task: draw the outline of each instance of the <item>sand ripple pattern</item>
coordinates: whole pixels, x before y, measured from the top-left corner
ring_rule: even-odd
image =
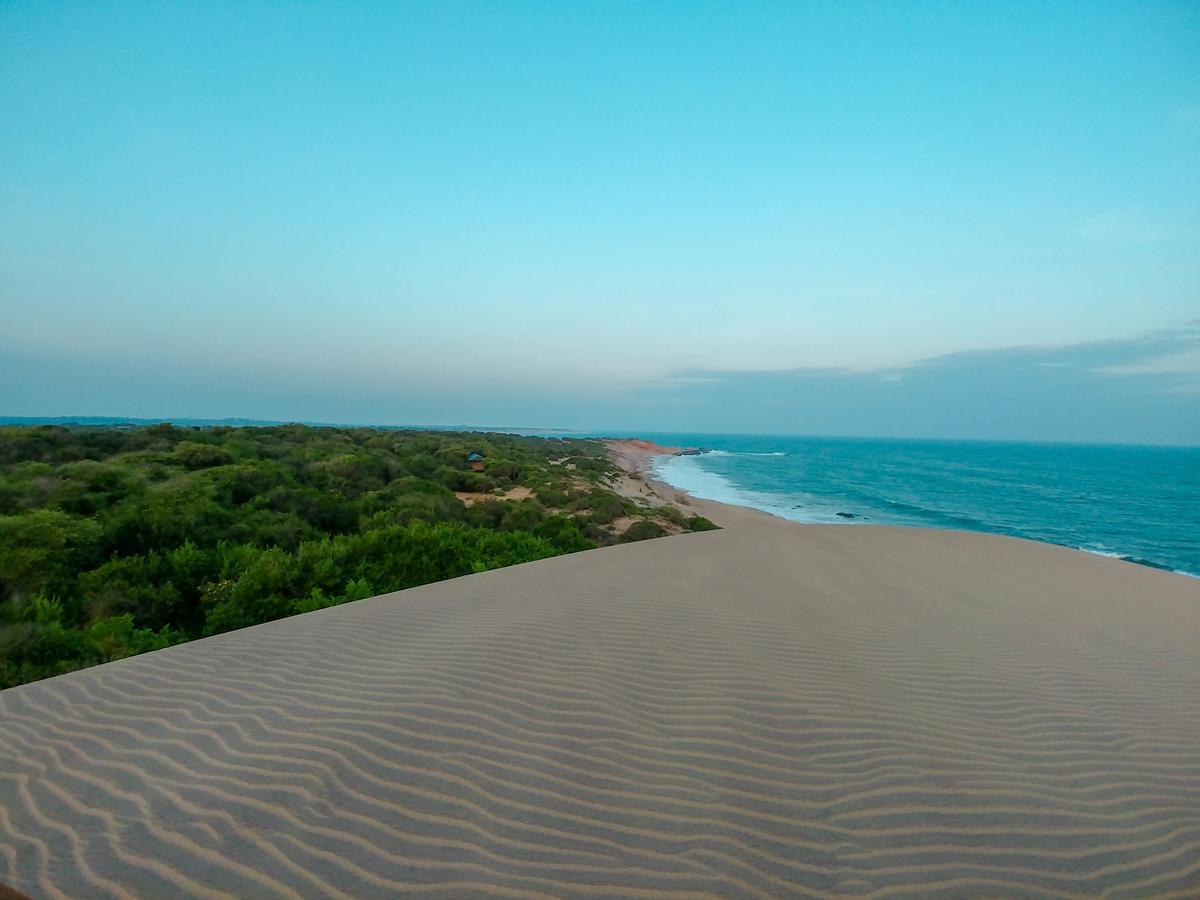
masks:
[[[825,528],[766,523],[607,549],[428,586],[254,628],[0,693],[0,880],[33,897],[383,897],[408,892],[432,896],[1197,896],[1200,882],[1200,583],[1054,547],[986,536],[884,528]]]

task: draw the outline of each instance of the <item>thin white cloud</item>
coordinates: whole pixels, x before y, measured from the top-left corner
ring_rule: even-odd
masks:
[[[673,375],[665,379],[667,383],[681,385],[717,383],[727,380],[724,376],[712,375]]]
[[[1132,363],[1097,368],[1092,371],[1108,374],[1129,375],[1154,374],[1191,374],[1200,376],[1200,345],[1186,350]]]

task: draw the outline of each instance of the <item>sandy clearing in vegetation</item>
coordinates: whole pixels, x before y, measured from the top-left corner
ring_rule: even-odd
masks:
[[[521,500],[527,499],[533,496],[532,490],[525,486],[516,486],[501,494],[486,492],[465,492],[455,491],[453,495],[467,506],[480,502],[490,500],[502,501]]]

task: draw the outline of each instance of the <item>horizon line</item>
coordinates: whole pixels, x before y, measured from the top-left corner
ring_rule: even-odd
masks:
[[[90,415],[80,416],[0,416],[0,425],[74,425],[99,427],[124,425],[145,426],[157,424],[198,427],[277,427],[291,425],[319,428],[411,431],[461,431],[481,433],[534,433],[528,436],[559,435],[602,440],[606,438],[621,439],[646,435],[679,435],[834,440],[937,442],[991,444],[1026,444],[1106,447],[1154,447],[1178,449],[1200,449],[1200,443],[1173,443],[1146,441],[1089,441],[1058,439],[1014,438],[981,438],[921,435],[891,436],[886,435],[716,431],[691,430],[681,431],[646,429],[584,429],[544,426],[448,424],[399,424],[332,422],[299,419],[279,420],[244,417],[211,417],[179,416],[154,417]]]

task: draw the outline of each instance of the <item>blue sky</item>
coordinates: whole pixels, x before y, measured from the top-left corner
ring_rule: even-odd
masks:
[[[1192,323],[1200,314],[1200,6],[1194,3],[256,4],[64,4],[8,2],[0,12],[0,415],[236,416],[386,423],[467,423],[630,429],[1023,437],[1200,442],[1200,352]],[[904,404],[881,399],[862,385],[903,387]]]

